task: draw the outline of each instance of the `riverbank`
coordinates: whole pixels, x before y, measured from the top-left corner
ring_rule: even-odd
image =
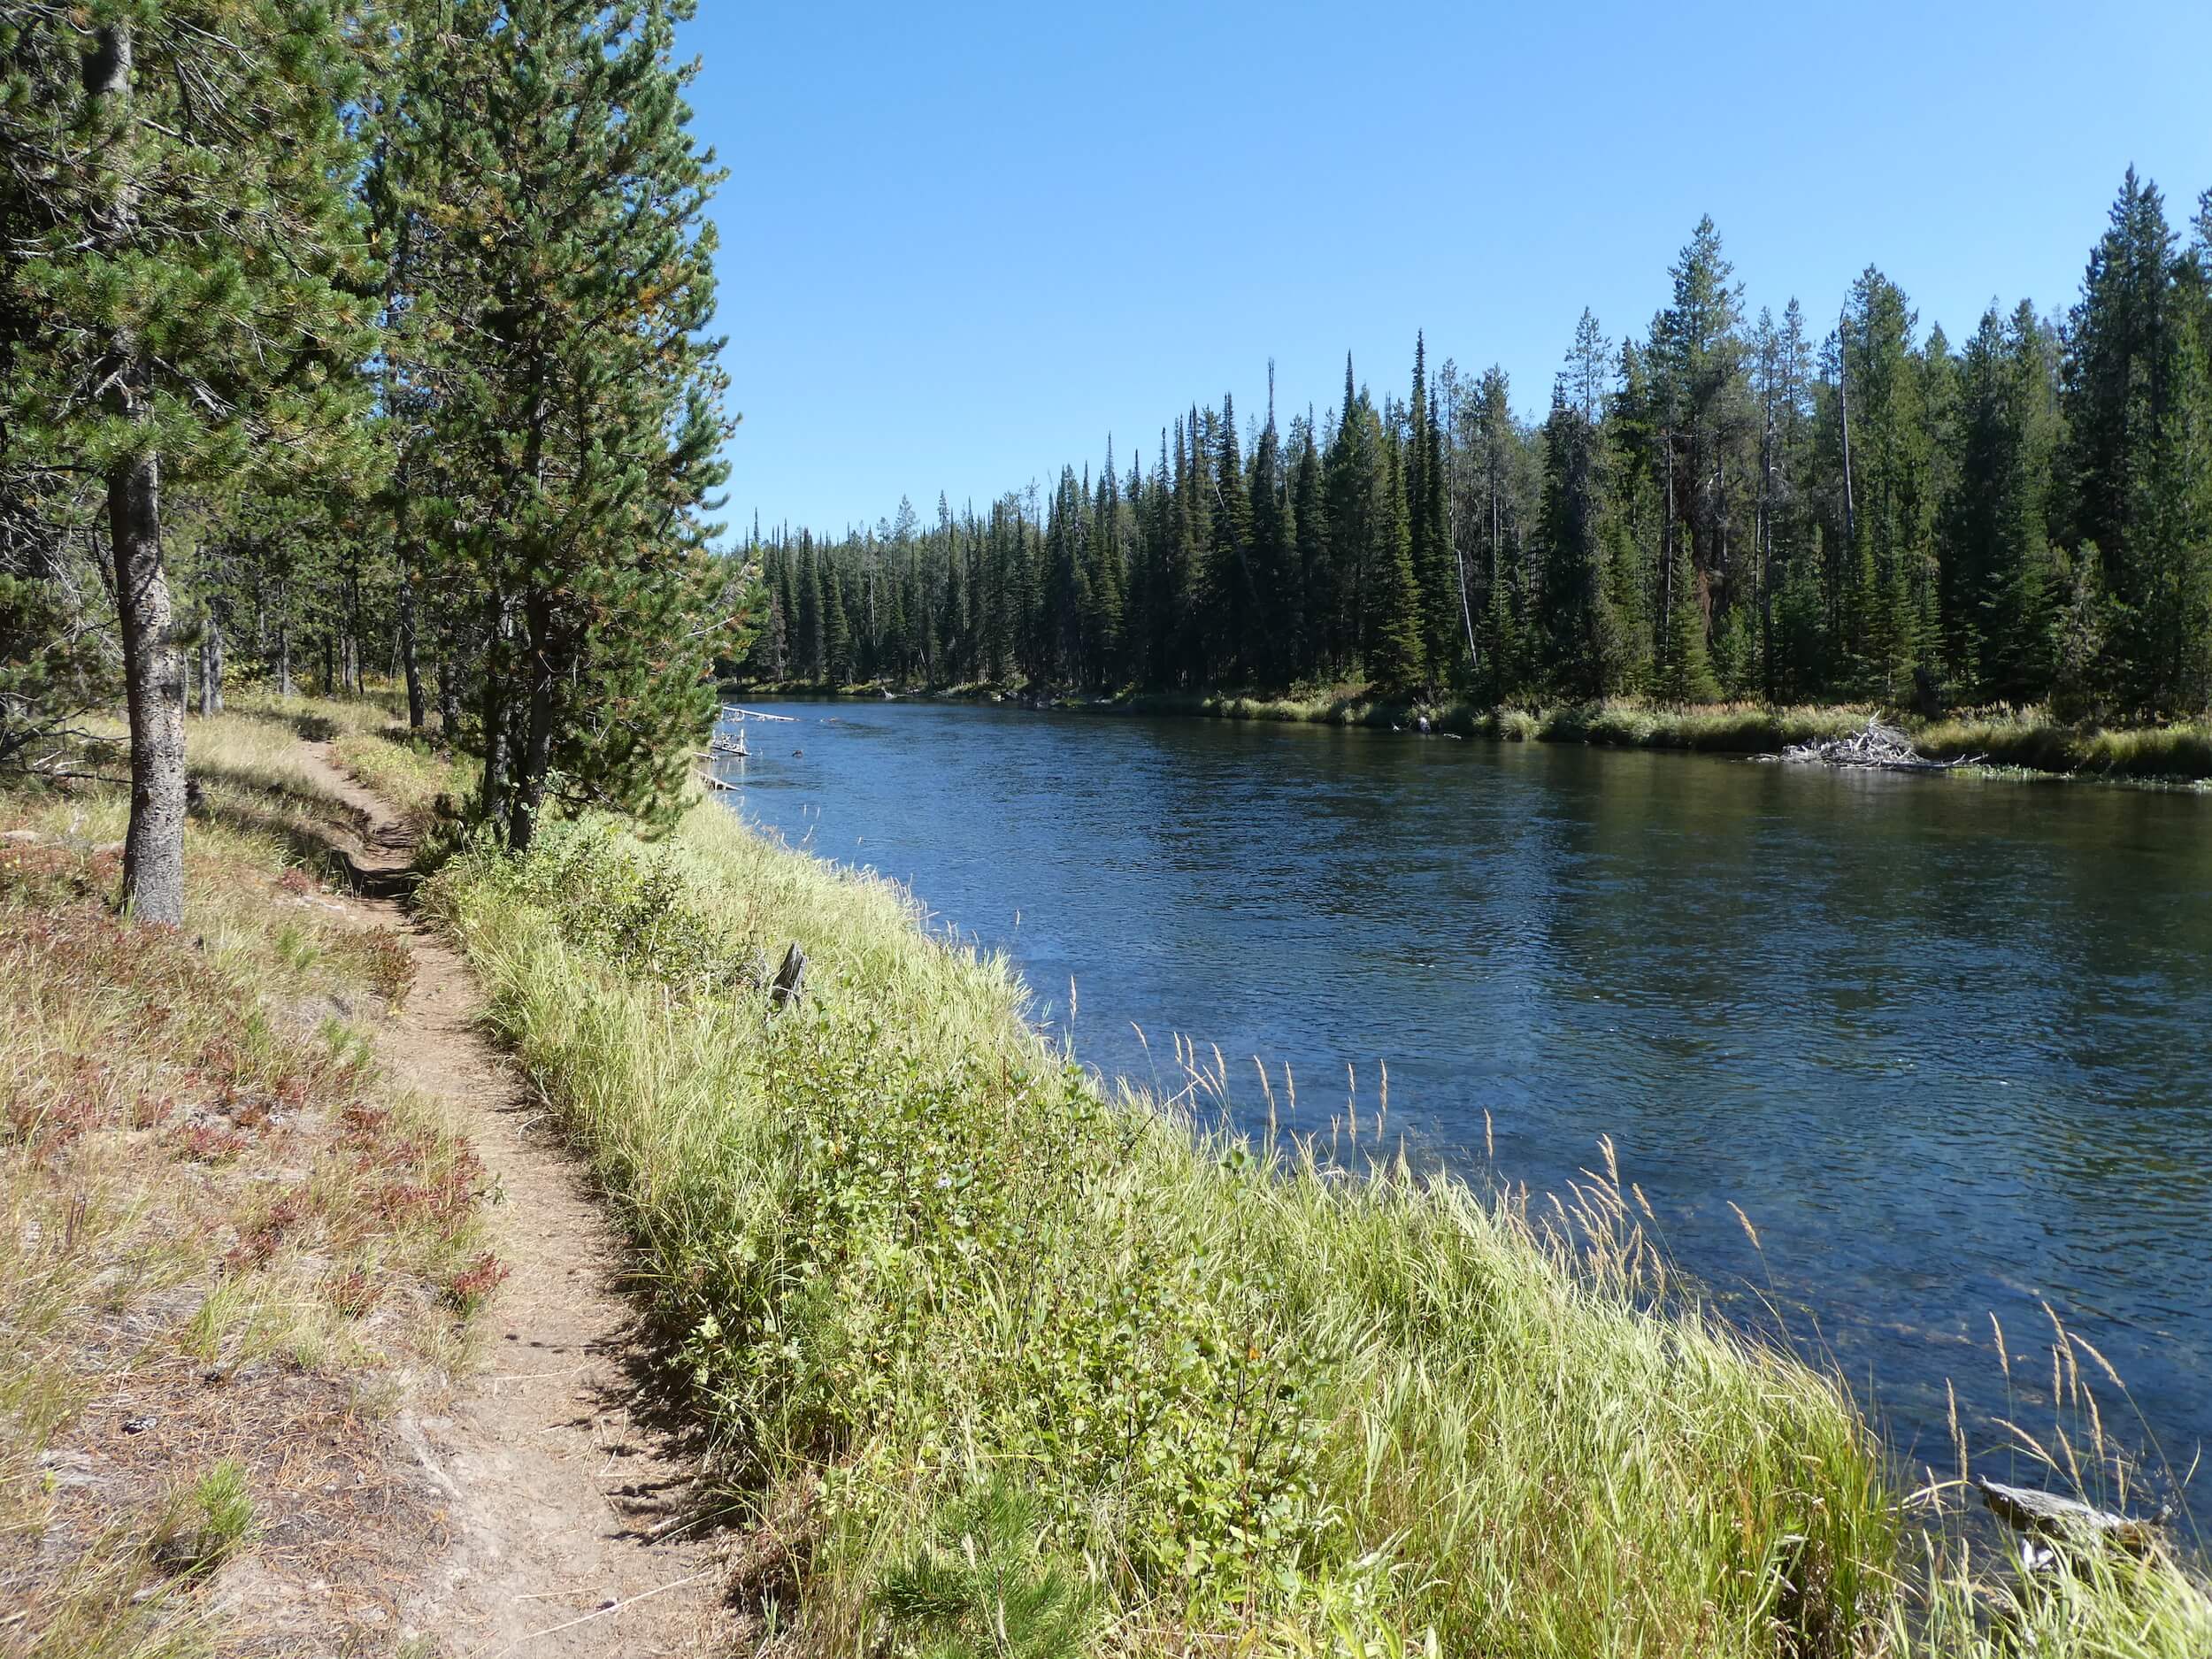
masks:
[[[1470,738],[1749,756],[1777,755],[1792,746],[1855,733],[1877,716],[1904,731],[1929,761],[1970,763],[1970,768],[2060,777],[2179,785],[2212,783],[2212,726],[2196,722],[2116,727],[2056,721],[2039,710],[1977,711],[1932,718],[1865,704],[1774,706],[1748,703],[1694,706],[1663,705],[1627,699],[1548,706],[1494,708],[1464,702],[1420,703],[1378,697],[1361,687],[1336,687],[1306,695],[1260,695],[1234,693],[1124,693],[1110,696],[1034,698],[1021,691],[984,685],[925,689],[789,684],[725,687],[727,697],[820,696],[879,700],[887,695],[930,700],[1006,703],[1092,713],[1120,713],[1412,730],[1425,718],[1433,730]]]
[[[2051,1652],[2088,1654],[2124,1628],[2150,1654],[2194,1653],[2212,1623],[2200,1594],[2170,1568],[2100,1556],[2024,1595],[2001,1563],[1973,1578],[1901,1497],[1866,1419],[1836,1380],[1740,1338],[1663,1281],[1633,1185],[1606,1166],[1559,1212],[1493,1201],[1335,1142],[1372,1180],[1339,1179],[1327,1142],[1374,1128],[1302,1119],[1281,1088],[1275,1135],[1240,1142],[1144,1100],[1106,1101],[1024,1024],[1025,993],[1002,964],[928,939],[899,890],[764,842],[710,805],[653,848],[606,824],[560,826],[523,863],[466,854],[436,878],[429,902],[485,976],[493,1019],[580,1145],[634,1248],[673,1372],[717,1442],[719,1474],[764,1530],[741,1591],[818,1652],[960,1641],[1005,1598],[1025,1652],[1208,1652],[1239,1637],[1277,1653],[1534,1652],[1568,1654],[1992,1653],[2007,1649],[1976,1609],[1992,1594]],[[763,982],[792,941],[810,959],[802,1007],[772,1016]],[[2070,1423],[2090,1420],[2080,1366],[2067,1367]],[[1314,1157],[1291,1132],[1322,1132]]]

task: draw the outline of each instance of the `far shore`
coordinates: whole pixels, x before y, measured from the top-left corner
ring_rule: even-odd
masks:
[[[2201,787],[2212,781],[2212,725],[2198,722],[2124,726],[2060,721],[2040,709],[1970,710],[1930,718],[1863,704],[1776,706],[1745,702],[1680,707],[1631,699],[1493,707],[1465,701],[1419,702],[1382,695],[1365,687],[1335,687],[1302,693],[1139,692],[1089,695],[992,684],[917,687],[872,682],[846,686],[803,682],[728,684],[721,688],[726,698],[818,697],[986,703],[1077,711],[1350,726],[1412,732],[1425,719],[1433,732],[1502,741],[1535,741],[1745,756],[1778,755],[1796,745],[1850,734],[1877,718],[1902,730],[1927,761],[1967,763],[1959,770],[2173,787]]]

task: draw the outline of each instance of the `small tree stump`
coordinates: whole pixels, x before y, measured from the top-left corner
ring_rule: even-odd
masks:
[[[789,947],[772,983],[770,998],[772,1013],[799,1002],[803,994],[803,979],[808,961],[801,945],[795,941]]]

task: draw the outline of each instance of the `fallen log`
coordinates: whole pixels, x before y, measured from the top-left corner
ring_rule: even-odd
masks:
[[[2101,1509],[2083,1501],[2036,1489],[2014,1486],[1976,1477],[1985,1506],[2007,1526],[2033,1537],[2079,1543],[2110,1543],[2133,1555],[2142,1555],[2154,1547],[2168,1510],[2151,1517],[2131,1517]]]

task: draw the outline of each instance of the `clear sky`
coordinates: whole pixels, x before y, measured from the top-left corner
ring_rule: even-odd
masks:
[[[1853,276],[1877,263],[1957,342],[1992,298],[2067,303],[2128,164],[2159,182],[2178,224],[2212,179],[2212,0],[1767,0],[1356,5],[797,4],[703,0],[687,42],[705,61],[694,96],[699,132],[733,171],[720,196],[722,332],[741,426],[732,445],[729,520],[841,529],[889,515],[906,494],[927,519],[942,488],[957,509],[1100,455],[1111,432],[1122,470],[1178,408],[1233,393],[1241,415],[1261,408],[1271,356],[1283,409],[1334,400],[1347,349],[1377,392],[1403,390],[1417,328],[1426,329],[1432,363],[1505,366],[1520,411],[1537,414],[1585,303],[1613,336],[1643,328],[1666,296],[1665,269],[1702,212],[1714,215],[1753,313],[1797,296],[1817,325],[1832,318]]]

